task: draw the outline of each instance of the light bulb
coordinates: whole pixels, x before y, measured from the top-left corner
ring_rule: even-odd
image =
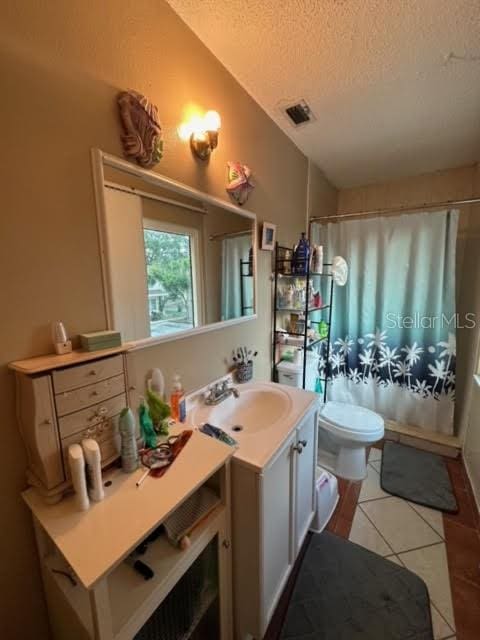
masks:
[[[189,123],[190,129],[192,134],[197,135],[201,134],[205,132],[205,127],[204,122],[201,116],[197,115],[193,115],[195,116],[192,116]]]
[[[221,126],[221,120],[220,116],[217,111],[212,110],[208,110],[205,114],[203,118],[203,126],[206,131],[218,131]]]
[[[189,123],[184,122],[179,126],[177,130],[179,136],[181,140],[186,141],[191,137],[192,131],[191,127]]]

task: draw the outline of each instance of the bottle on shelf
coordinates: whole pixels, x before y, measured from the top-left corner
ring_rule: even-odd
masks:
[[[310,251],[309,243],[304,232],[302,232],[299,242],[296,246],[294,250],[293,257],[292,271],[297,275],[306,275],[308,267]]]

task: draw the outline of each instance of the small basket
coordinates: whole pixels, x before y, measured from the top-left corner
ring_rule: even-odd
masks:
[[[235,373],[236,375],[236,379],[238,383],[245,383],[251,380],[253,376],[253,362],[248,362],[246,363],[242,363],[237,365]]]

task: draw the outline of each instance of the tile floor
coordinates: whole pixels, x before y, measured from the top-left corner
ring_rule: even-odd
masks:
[[[462,462],[445,458],[459,505],[459,514],[445,514],[417,505],[383,492],[380,486],[381,449],[372,448],[369,455],[368,476],[362,483],[339,480],[340,500],[326,530],[349,539],[383,556],[389,560],[403,565],[423,578],[429,588],[434,634],[435,640],[480,640],[480,521],[471,490]],[[294,586],[301,561],[300,557],[285,589],[264,640],[277,640]]]
[[[380,486],[380,467],[382,451],[378,449],[372,449],[369,456],[368,475],[362,485],[349,536],[350,540],[406,567],[421,577],[426,583],[429,589],[435,640],[442,640],[455,637],[455,625],[451,592],[442,513],[434,510],[419,506],[402,499],[383,492]]]

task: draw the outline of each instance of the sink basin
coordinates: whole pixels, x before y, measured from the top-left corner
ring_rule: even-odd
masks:
[[[268,385],[257,384],[237,386],[240,396],[236,398],[232,395],[216,406],[201,405],[194,409],[189,417],[191,423],[197,425],[208,422],[229,432],[236,438],[242,434],[246,435],[260,432],[268,428],[286,418],[290,411],[292,406],[291,398],[283,389]]]

